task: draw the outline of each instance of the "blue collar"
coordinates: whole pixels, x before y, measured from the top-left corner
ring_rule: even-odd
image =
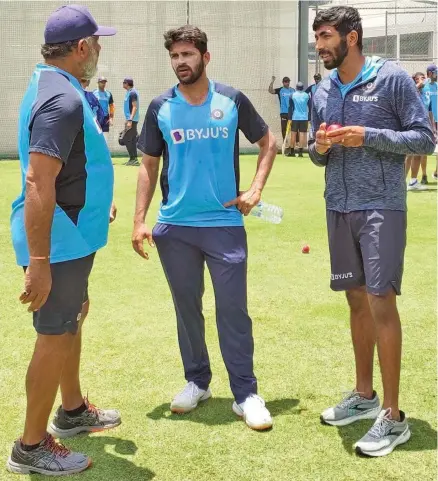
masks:
[[[78,79],[69,73],[55,66],[47,64],[39,63],[36,66],[36,70],[40,71],[44,70],[49,71],[54,71],[59,73],[68,79],[75,87],[77,89],[80,91],[84,90],[83,89]]]
[[[360,84],[369,82],[376,77],[378,72],[383,65],[385,61],[379,57],[375,56],[371,57],[366,57],[365,63],[358,75],[352,82],[348,84],[352,87]],[[338,69],[334,69],[330,74],[330,78],[334,81],[334,83],[340,87],[346,85],[342,83],[339,77],[338,73]]]

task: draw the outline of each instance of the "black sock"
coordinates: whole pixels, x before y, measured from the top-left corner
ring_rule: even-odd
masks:
[[[29,445],[25,444],[21,441],[20,440],[21,448],[25,451],[31,451],[36,449],[40,446],[41,442],[33,445]]]
[[[87,410],[87,407],[85,403],[82,403],[82,405],[75,409],[70,411],[64,410],[67,415],[71,417],[75,417],[81,414]]]

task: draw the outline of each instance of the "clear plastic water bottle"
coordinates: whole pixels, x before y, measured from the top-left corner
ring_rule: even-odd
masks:
[[[284,213],[282,208],[278,206],[270,204],[260,201],[251,211],[251,215],[259,218],[271,223],[276,224],[281,223]]]

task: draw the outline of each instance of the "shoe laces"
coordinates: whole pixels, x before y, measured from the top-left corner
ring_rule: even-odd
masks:
[[[49,434],[48,434],[45,439],[44,446],[51,452],[56,455],[60,456],[64,458],[68,456],[71,452],[68,448],[67,448],[61,443],[56,442],[54,438]]]
[[[265,407],[265,402],[261,397],[256,394],[252,394],[245,400],[245,404],[248,402],[252,404],[254,404],[256,403],[262,406],[263,407]]]
[[[84,397],[84,402],[87,408],[87,411],[98,416],[99,416],[99,409],[93,404],[89,401],[88,397],[88,393],[87,391],[87,396]]]
[[[190,397],[190,398],[194,397],[198,393],[199,389],[196,384],[192,381],[187,384],[182,392],[182,394],[191,396]]]
[[[343,399],[338,405],[339,408],[342,409],[349,407],[352,402],[357,399],[361,396],[361,393],[357,391],[353,390],[354,391],[344,391],[343,394]]]
[[[389,428],[391,427],[394,422],[391,416],[392,411],[391,408],[388,408],[383,416],[379,417],[374,424],[368,433],[371,437],[380,438],[384,436]]]

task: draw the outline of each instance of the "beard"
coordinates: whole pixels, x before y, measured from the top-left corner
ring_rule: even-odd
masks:
[[[205,69],[204,61],[202,60],[196,65],[194,71],[186,65],[182,66],[179,66],[177,70],[174,70],[177,77],[180,83],[184,85],[190,85],[196,83],[202,75]],[[178,70],[183,68],[188,70],[183,73],[182,75]]]
[[[96,75],[97,71],[98,56],[99,56],[97,51],[94,47],[90,45],[90,52],[89,57],[83,66],[83,73],[82,78],[89,80],[93,78]]]
[[[318,51],[320,56],[325,54],[331,55],[325,60],[323,59],[324,66],[327,70],[331,70],[337,68],[341,65],[348,54],[349,48],[346,39],[341,38],[340,44],[333,51],[325,50]]]

